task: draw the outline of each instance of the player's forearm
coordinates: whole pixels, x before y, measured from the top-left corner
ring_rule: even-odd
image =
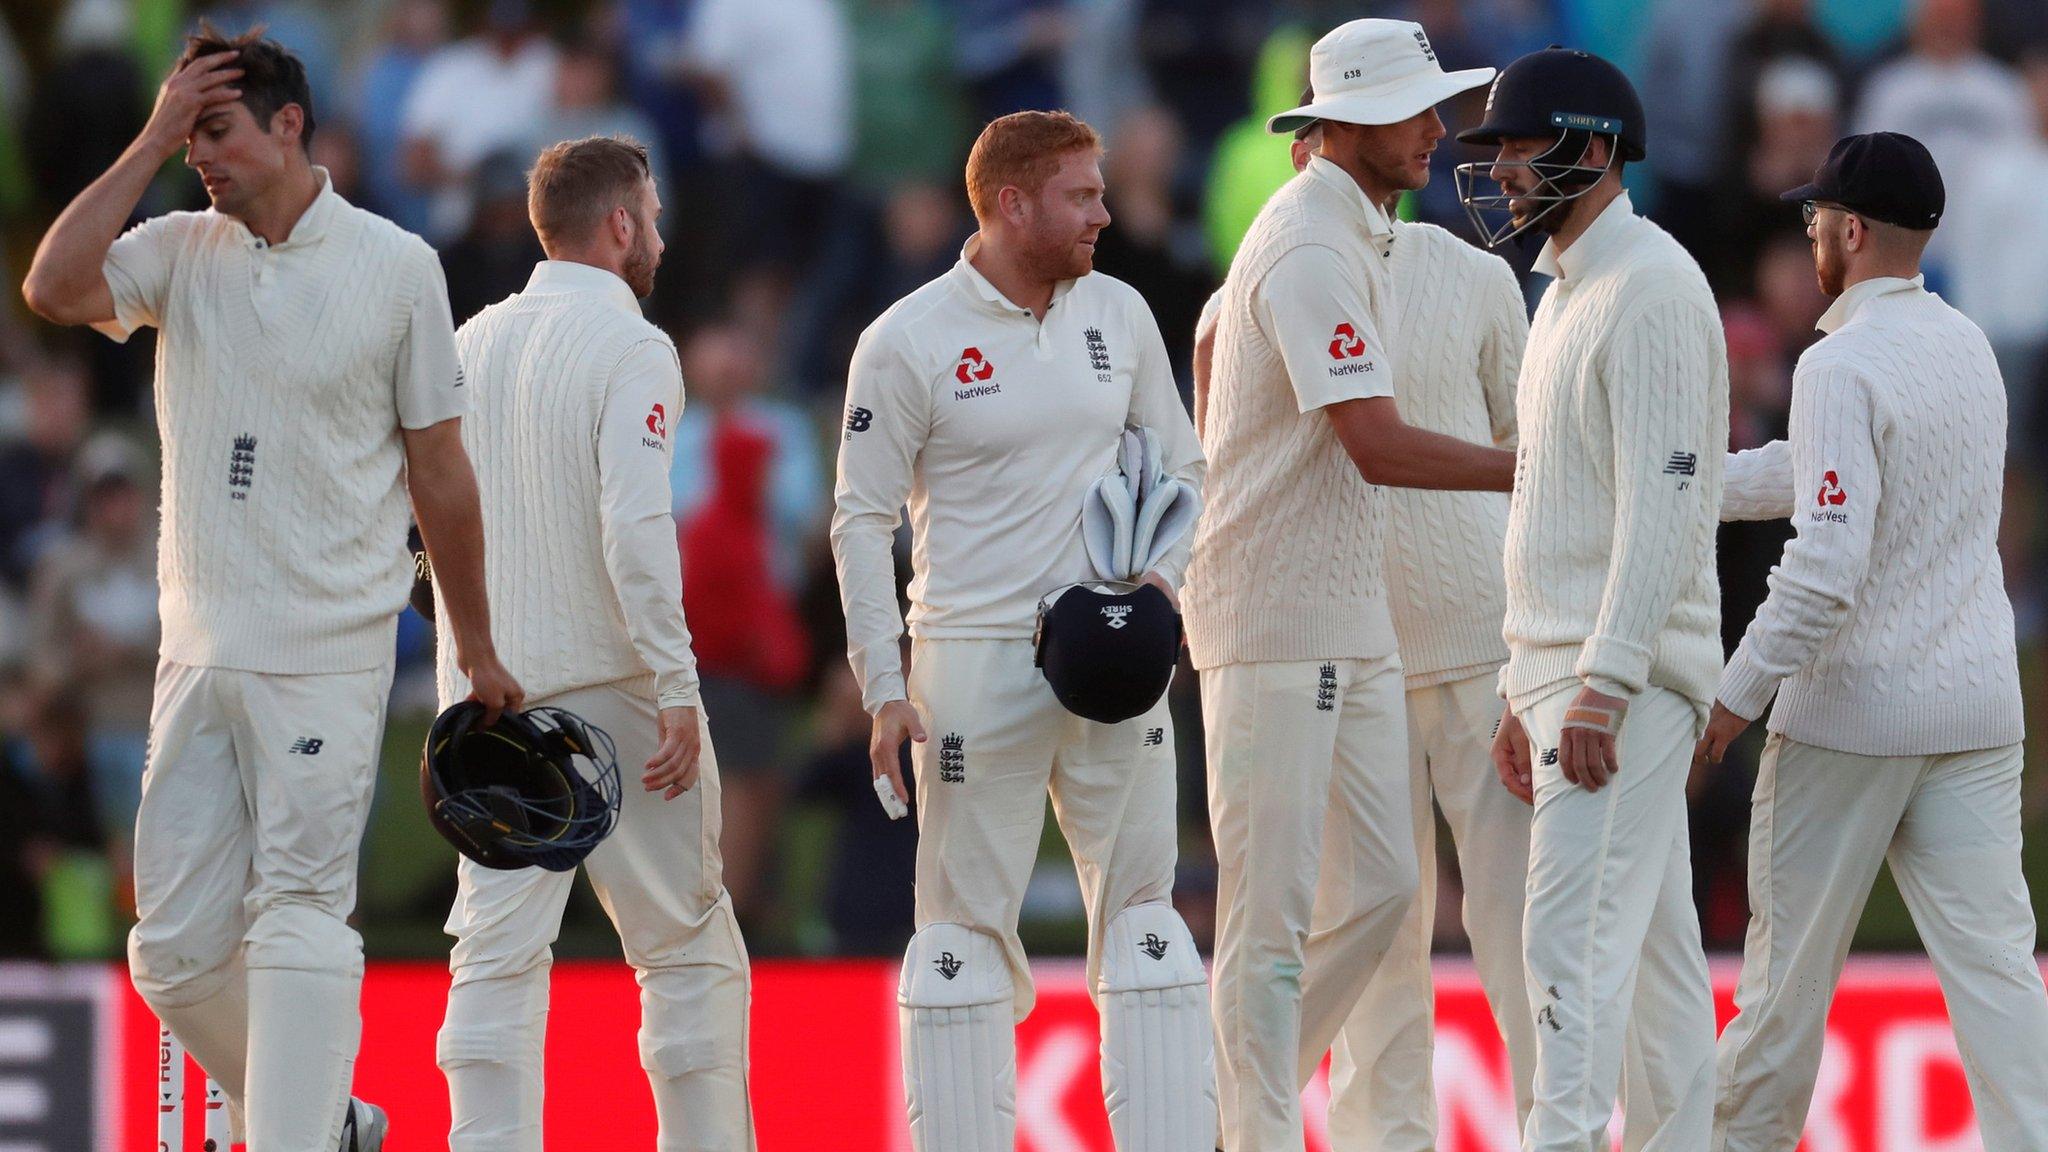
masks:
[[[103,272],[107,256],[165,158],[165,153],[145,139],[138,138],[107,171],[70,202],[42,238],[23,284],[23,296],[30,310],[52,323],[68,325],[98,322],[113,319],[112,301]]]
[[[872,714],[889,700],[906,698],[899,648],[903,625],[897,599],[893,550],[893,522],[874,516],[835,516],[830,539],[840,588],[850,664],[861,687],[864,708]]]
[[[1445,490],[1507,492],[1513,487],[1515,453],[1473,443],[1404,424],[1382,429],[1378,435],[1357,450],[1346,444],[1354,462],[1367,482],[1382,486]]]
[[[458,651],[465,661],[494,654],[485,579],[485,549],[478,490],[472,466],[459,448],[452,453],[408,454],[408,483],[417,522],[435,575],[439,613],[448,619]],[[429,464],[419,455],[440,455]]]
[[[1749,521],[1787,518],[1792,515],[1794,486],[1790,446],[1786,441],[1776,440],[1761,447],[1727,454],[1719,519],[1723,521]]]

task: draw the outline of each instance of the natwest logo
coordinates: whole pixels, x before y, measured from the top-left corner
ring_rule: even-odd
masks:
[[[1333,360],[1343,360],[1362,355],[1366,350],[1366,344],[1351,322],[1338,323],[1334,330],[1332,339],[1329,345],[1329,354]]]
[[[666,418],[665,407],[658,403],[653,405],[649,415],[646,419],[646,425],[649,431],[657,437],[666,439]]]
[[[1817,504],[1821,506],[1841,506],[1847,502],[1847,492],[1839,482],[1838,474],[1831,470],[1824,473],[1823,480],[1817,498]]]
[[[992,363],[984,359],[978,348],[968,346],[962,352],[956,365],[955,372],[956,379],[962,384],[969,384],[989,380],[993,375],[995,370]]]

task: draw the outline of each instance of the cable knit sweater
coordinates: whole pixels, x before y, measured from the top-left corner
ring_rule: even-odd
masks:
[[[1383,340],[1391,291],[1386,255],[1394,234],[1351,177],[1320,155],[1267,202],[1238,250],[1222,291],[1203,441],[1211,469],[1183,598],[1189,651],[1198,670],[1239,662],[1377,658],[1397,652],[1383,576],[1386,493],[1362,479],[1322,407],[1351,399],[1394,395],[1392,357]]]
[[[669,336],[645,320],[628,284],[609,271],[573,262],[544,261],[521,292],[483,310],[463,326],[457,338],[475,409],[462,428],[465,446],[475,466],[485,529],[486,579],[497,651],[533,701],[592,685],[618,683],[667,707],[696,706],[699,681],[682,603],[681,568],[670,504],[671,428],[683,405],[681,372]],[[443,707],[467,695],[445,612],[441,618],[436,677]]]
[[[1730,519],[1790,515],[1797,534],[1769,578],[1770,591],[1721,678],[1717,697],[1736,714],[1754,719],[1777,694],[1768,727],[1801,743],[1870,756],[1932,755],[2013,744],[2025,733],[2012,616],[1996,545],[2002,506],[2007,407],[1998,367],[1981,331],[1915,279],[1869,279],[1849,288],[1821,321],[1830,335],[1802,355],[1795,377],[1788,439],[1731,459]]]
[[[1520,287],[1507,263],[1437,226],[1396,222],[1390,259],[1395,309],[1396,397],[1404,422],[1472,442],[1515,448],[1515,383],[1529,329]],[[1422,688],[1491,671],[1507,657],[1501,633],[1506,596],[1501,563],[1509,502],[1506,494],[1388,488],[1387,581],[1392,617],[1408,688]]]
[[[1713,297],[1694,260],[1660,228],[1635,214],[1625,192],[1565,251],[1546,245],[1536,269],[1555,276],[1533,319],[1516,398],[1521,442],[1506,545],[1508,601],[1504,632],[1511,654],[1501,678],[1502,692],[1518,710],[1563,681],[1581,679],[1596,690],[1626,698],[1656,684],[1703,704],[1711,700],[1721,661],[1715,534],[1728,429],[1728,391],[1725,346]]]

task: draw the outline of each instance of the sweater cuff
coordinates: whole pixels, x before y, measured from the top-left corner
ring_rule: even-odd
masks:
[[[1731,712],[1746,720],[1753,721],[1760,717],[1779,688],[1779,679],[1762,669],[1752,657],[1746,641],[1737,650],[1724,669],[1716,691],[1716,699]]]
[[[663,709],[682,707],[701,708],[700,685],[694,672],[670,674],[659,678],[657,686],[657,707]]]
[[[1574,672],[1598,691],[1630,700],[1646,686],[1651,659],[1650,648],[1610,635],[1595,635],[1584,641]]]
[[[863,708],[872,716],[878,713],[883,706],[891,701],[908,699],[903,676],[899,672],[878,673],[863,691]]]

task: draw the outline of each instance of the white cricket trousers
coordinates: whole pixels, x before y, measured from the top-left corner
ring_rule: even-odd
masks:
[[[1986,1152],[2035,1152],[2048,1147],[2048,1000],[2035,956],[2035,917],[2021,866],[2021,745],[1930,756],[1874,757],[1824,749],[1772,734],[1766,745],[1753,798],[1749,851],[1750,922],[1735,1002],[1738,1012],[1719,1039],[1715,1152],[1790,1152],[1799,1140],[1818,1076],[1827,1014],[1851,940],[1881,861],[1887,861],[1931,958],[1950,1013]]]
[[[606,731],[615,742],[622,784],[621,814],[613,833],[586,858],[582,866],[617,932],[641,990],[640,1058],[657,1106],[659,1152],[750,1152],[756,1145],[747,1088],[749,960],[725,893],[719,851],[719,777],[707,718],[700,708],[699,783],[672,801],[645,790],[638,778],[660,742],[655,700],[613,684],[578,689],[527,705],[559,707]],[[445,929],[457,939],[451,954],[452,984],[436,1057],[449,1083],[452,1119],[450,1152],[540,1152],[542,1141],[544,1038],[552,952],[575,873],[539,869],[493,870],[463,858],[458,867],[458,894]]]
[[[1462,915],[1479,979],[1507,1049],[1509,1084],[1520,1122],[1528,1115],[1536,1044],[1524,978],[1521,927],[1527,876],[1531,810],[1501,784],[1490,761],[1490,745],[1502,712],[1495,671],[1406,691],[1410,802],[1417,850],[1419,889],[1387,956],[1341,1030],[1332,1051],[1328,1134],[1333,1152],[1429,1152],[1436,1147],[1437,1113],[1433,1075],[1434,1025],[1430,948],[1436,901],[1436,826],[1432,794],[1451,833],[1464,890]]]
[[[1648,687],[1632,701],[1617,739],[1620,771],[1596,793],[1564,779],[1557,761],[1562,719],[1581,686],[1571,681],[1517,713],[1533,747],[1535,796],[1523,930],[1528,996],[1538,1042],[1532,1108],[1523,1133],[1524,1152],[1608,1152],[1607,1128],[1625,1073],[1629,1090],[1623,1147],[1630,1152],[1705,1152],[1711,1130],[1715,1023],[1711,987],[1692,898],[1685,786],[1703,717],[1694,702],[1664,688]]]
[[[1418,885],[1410,791],[1402,674],[1397,656],[1375,659],[1227,664],[1201,672],[1212,829],[1218,859],[1217,934],[1212,978],[1221,1132],[1225,1152],[1297,1152],[1305,1143],[1299,1095],[1391,946]]]
[[[361,940],[347,922],[355,903],[358,858],[379,759],[393,665],[347,673],[282,676],[162,661],[158,664],[148,758],[134,840],[138,922],[129,936],[130,971],[137,990],[228,1096],[232,1110],[244,1117],[248,1152],[332,1152],[338,1143],[360,1034]]]
[[[1177,848],[1174,740],[1165,697],[1142,716],[1116,725],[1097,724],[1065,711],[1034,664],[1032,642],[1025,639],[915,640],[907,691],[928,732],[926,743],[912,745],[919,826],[914,914],[917,929],[949,923],[985,933],[999,940],[1012,972],[1014,1018],[1023,1020],[1035,1002],[1035,992],[1016,926],[1037,855],[1049,790],[1055,817],[1072,853],[1088,920],[1087,987],[1096,996],[1106,926],[1118,913],[1137,904],[1170,903]]]

